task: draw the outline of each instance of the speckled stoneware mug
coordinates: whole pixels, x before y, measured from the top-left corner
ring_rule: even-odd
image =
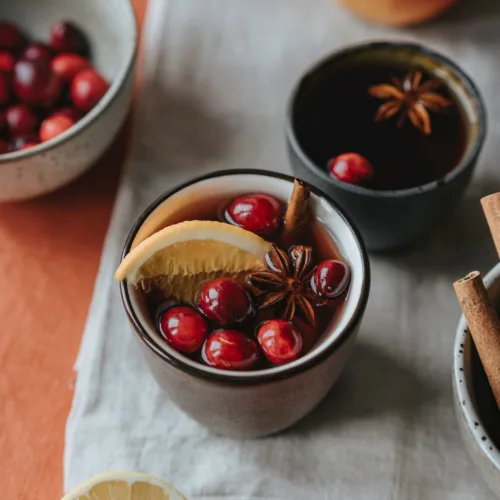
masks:
[[[453,355],[453,388],[455,408],[460,430],[465,446],[480,472],[482,476],[500,500],[500,412],[497,407],[471,336],[467,329],[467,322],[462,314],[456,331]],[[500,305],[500,262],[483,278],[493,304],[497,309]]]
[[[340,316],[324,333],[316,345],[308,354],[290,364],[254,371],[226,371],[207,366],[187,358],[170,347],[157,332],[141,305],[136,290],[125,282],[120,285],[124,307],[135,331],[149,368],[157,382],[182,410],[203,425],[217,433],[233,437],[255,437],[275,433],[292,425],[311,411],[323,398],[335,383],[352,351],[365,309],[369,293],[370,281],[369,263],[363,243],[357,231],[334,202],[313,187],[309,205],[313,215],[328,231],[351,268],[352,280],[345,306]],[[192,181],[164,194],[147,208],[135,224],[125,244],[123,256],[142,240],[165,226],[183,220],[183,213],[191,205],[205,201],[211,196],[232,197],[251,192],[266,193],[286,201],[292,191],[293,177],[263,171],[251,170],[219,171]]]

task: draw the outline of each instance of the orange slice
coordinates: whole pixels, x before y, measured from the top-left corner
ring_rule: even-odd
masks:
[[[96,476],[77,487],[71,492],[64,496],[62,500],[187,500],[187,498],[175,489],[168,483],[156,477],[147,474],[136,472],[109,472],[101,475]]]
[[[115,274],[115,279],[119,281],[126,280],[131,284],[148,286],[151,282],[164,290],[169,295],[185,301],[192,300],[201,283],[205,280],[223,276],[239,278],[251,272],[265,268],[265,255],[270,251],[270,243],[251,232],[229,224],[215,221],[185,221],[165,228],[145,239],[124,258]]]

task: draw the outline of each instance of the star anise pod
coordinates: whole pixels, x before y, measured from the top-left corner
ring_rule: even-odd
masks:
[[[265,258],[269,269],[265,271],[254,272],[247,276],[247,281],[258,293],[258,303],[259,309],[265,309],[277,306],[283,308],[282,317],[290,322],[297,313],[312,327],[316,327],[316,314],[313,306],[314,294],[310,287],[310,279],[312,271],[312,248],[304,245],[298,245],[291,247],[289,254],[272,243],[272,248]]]
[[[380,121],[385,120],[395,115],[400,114],[397,125],[402,127],[405,117],[408,117],[412,124],[423,133],[426,135],[430,135],[432,131],[430,117],[428,111],[440,111],[447,107],[452,106],[452,102],[434,91],[442,84],[437,80],[428,80],[422,83],[422,71],[410,71],[403,79],[393,78],[391,84],[380,84],[369,87],[368,91],[371,96],[388,101],[380,106],[375,117],[375,121]]]

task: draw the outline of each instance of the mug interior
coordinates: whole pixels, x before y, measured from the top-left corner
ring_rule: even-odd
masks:
[[[334,205],[312,190],[309,205],[313,216],[324,228],[335,244],[342,257],[349,263],[352,272],[350,289],[343,310],[338,318],[332,321],[315,346],[308,354],[289,364],[256,371],[232,371],[216,369],[189,359],[169,346],[157,332],[140,299],[139,292],[131,285],[126,285],[131,308],[141,326],[158,347],[178,362],[200,371],[217,375],[230,375],[236,378],[248,378],[272,374],[278,374],[305,364],[331,347],[344,335],[348,334],[354,317],[365,304],[369,279],[366,256],[362,243],[350,224]],[[213,197],[230,199],[246,193],[256,192],[269,194],[285,201],[289,198],[293,187],[292,178],[271,174],[237,173],[235,174],[223,174],[201,180],[186,186],[175,192],[157,205],[139,227],[131,246],[133,248],[146,238],[164,227],[183,221],[192,210],[192,205],[206,202]]]
[[[320,61],[306,72],[294,90],[289,104],[287,133],[289,141],[297,154],[301,157],[305,164],[326,182],[335,184],[349,191],[380,196],[392,196],[410,193],[436,187],[440,184],[449,180],[471,164],[480,151],[485,133],[485,112],[479,93],[469,77],[454,63],[445,57],[416,44],[383,42],[374,42],[346,48]],[[339,70],[366,64],[378,63],[393,63],[410,68],[419,67],[443,82],[459,107],[466,129],[465,148],[457,165],[440,180],[413,187],[394,190],[376,190],[339,181],[329,176],[325,167],[316,163],[304,143],[304,138],[310,125],[303,120],[301,109],[308,109],[310,97],[316,95],[325,82],[332,81],[332,92]]]

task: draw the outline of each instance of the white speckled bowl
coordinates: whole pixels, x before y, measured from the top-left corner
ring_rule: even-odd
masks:
[[[468,333],[466,321],[462,314],[457,328],[454,347],[453,370],[453,385],[455,408],[463,440],[467,450],[479,469],[481,474],[498,498],[500,498],[500,451],[496,443],[500,443],[500,413],[497,408],[470,334]],[[492,301],[497,308],[500,304],[500,262],[485,276],[484,281]]]
[[[0,202],[24,200],[50,192],[70,182],[89,169],[110,144],[124,121],[131,101],[133,86],[133,74],[137,44],[137,28],[134,13],[129,0],[17,0],[8,3],[8,8],[0,9],[0,20],[16,23],[30,37],[48,41],[51,25],[62,19],[72,20],[85,31],[91,43],[93,64],[111,83],[111,87],[98,105],[73,127],[52,140],[27,150],[0,155]]]

